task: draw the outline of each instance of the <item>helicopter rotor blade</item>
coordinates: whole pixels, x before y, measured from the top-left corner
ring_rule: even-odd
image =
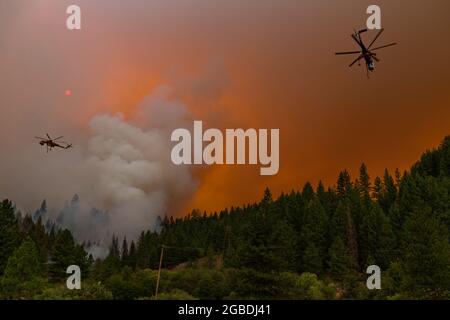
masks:
[[[350,36],[355,40],[353,41],[357,42],[357,44],[361,47],[363,47],[363,45],[359,39],[353,34]]]
[[[351,51],[347,52],[336,52],[335,55],[343,55],[354,54],[358,54],[362,52],[360,51]]]
[[[52,140],[55,141],[60,139],[64,137],[62,136],[59,137]]]
[[[370,51],[378,50],[379,49],[388,47],[396,45],[398,43],[390,43],[392,44],[384,45],[379,47],[373,48],[375,49],[370,49]]]
[[[34,138],[42,140],[48,140],[46,138],[36,137]]]
[[[376,56],[372,55],[371,56],[376,62],[380,62],[380,61]]]
[[[47,132],[46,136],[47,134],[48,139],[52,140],[52,139]]]
[[[350,67],[354,66],[353,65],[364,57],[365,56],[361,55],[359,57],[352,62],[349,66]]]
[[[385,30],[382,28],[375,37],[369,45],[368,48],[369,50],[371,47],[383,32]]]

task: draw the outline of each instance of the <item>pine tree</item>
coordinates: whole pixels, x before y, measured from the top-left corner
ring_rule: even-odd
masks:
[[[9,257],[20,244],[20,237],[19,230],[16,218],[14,214],[14,208],[11,202],[7,200],[5,200],[0,203],[0,275],[3,274],[5,268]]]
[[[66,229],[59,233],[56,239],[56,242],[53,251],[51,255],[51,261],[50,265],[49,270],[54,280],[59,280],[65,277],[67,268],[71,265],[78,265],[83,273],[87,271],[88,263],[87,258],[87,254],[84,250],[82,246],[76,245],[75,241],[70,231]]]
[[[129,256],[128,261],[128,265],[133,269],[135,269],[136,265],[136,246],[133,240],[130,245]]]
[[[47,204],[45,199],[44,199],[41,204],[40,208],[36,210],[32,217],[33,221],[38,221],[38,220],[40,217],[43,221],[46,217],[47,211]]]
[[[264,191],[264,195],[260,205],[263,209],[264,210],[268,210],[268,207],[273,201],[272,195],[270,190],[268,189],[270,188],[266,188]]]
[[[378,200],[382,197],[383,188],[383,184],[381,178],[377,176],[374,181],[373,192],[372,197]]]
[[[310,243],[304,252],[303,257],[303,268],[305,272],[316,273],[314,274],[321,273],[323,270],[323,259],[321,255],[321,253],[314,243]]]
[[[236,260],[240,267],[244,267],[254,269],[263,272],[270,272],[279,269],[279,257],[274,253],[274,249],[279,250],[285,250],[279,243],[270,243],[269,240],[272,234],[273,225],[268,221],[267,214],[260,209],[253,216],[245,231],[244,238],[239,247],[237,253],[238,257]]]
[[[326,193],[325,188],[322,182],[323,181],[319,181],[316,191],[316,193],[319,199],[321,200],[323,199],[324,201],[326,197]],[[322,204],[323,206],[323,203]]]
[[[389,219],[378,204],[373,204],[363,219],[361,228],[362,230],[360,248],[361,260],[364,267],[375,263],[382,268],[387,268],[395,255],[395,239]]]
[[[386,169],[384,174],[383,181],[383,186],[382,191],[378,198],[380,206],[382,207],[385,212],[389,211],[391,206],[393,205],[397,198],[397,189],[395,185],[394,179],[392,177],[389,173],[387,169]]]
[[[127,260],[129,259],[128,244],[125,236],[122,243],[122,251],[121,256],[122,264],[124,265],[128,265],[129,261]]]
[[[370,199],[370,187],[371,189],[370,179],[366,165],[362,163],[359,170],[359,177],[357,183],[357,187],[361,198],[365,200],[365,201],[369,201],[366,199]]]
[[[397,168],[396,167],[395,174],[395,186],[398,191],[399,191],[402,179],[402,174],[401,174],[399,169]]]
[[[109,250],[109,255],[110,255],[118,259],[120,259],[120,255],[119,242],[118,237],[117,237],[113,235],[112,242],[112,243]]]
[[[340,198],[344,198],[348,196],[352,190],[352,185],[350,175],[347,170],[343,170],[339,175],[337,183],[337,193]]]
[[[313,199],[306,205],[305,210],[304,223],[301,232],[302,246],[305,251],[310,245],[314,245],[314,254],[318,254],[318,260],[311,263],[321,266],[326,256],[328,237],[328,217],[324,209],[319,200]],[[308,257],[313,257],[313,248],[308,248],[310,249],[308,253],[303,255],[303,265],[307,265],[310,263],[304,259]],[[321,267],[315,272],[319,272],[323,269]],[[317,260],[317,256],[313,258]],[[304,271],[312,271],[310,269]]]
[[[1,286],[4,296],[15,299],[18,298],[31,297],[36,288],[39,290],[40,285],[34,282],[35,279],[39,279],[43,274],[43,270],[42,270],[38,251],[32,239],[27,237],[22,243],[19,248],[15,250],[8,260],[3,277],[1,279]]]
[[[145,238],[145,232],[141,232],[137,242],[136,259],[136,267],[142,269],[148,268],[150,265],[150,256],[149,251],[150,249],[147,244]],[[166,217],[164,221],[165,221],[163,230],[167,229],[169,225],[168,222],[168,218]]]
[[[308,202],[313,199],[315,195],[314,190],[312,186],[308,181],[304,186],[302,192],[302,197],[305,202]]]
[[[407,220],[404,227],[404,233],[402,247],[402,261],[404,269],[404,287],[408,295],[421,298],[446,298],[450,293],[450,247],[448,235],[448,228],[439,222],[432,214],[429,208],[422,208],[416,210]]]
[[[42,223],[42,218],[43,217],[39,216],[30,233],[30,235],[36,245],[39,252],[40,260],[42,264],[46,263],[48,258],[48,237],[46,233],[44,225]]]
[[[288,224],[285,220],[279,220],[274,223],[271,233],[268,237],[266,245],[270,250],[270,255],[272,255],[274,260],[274,265],[273,269],[277,271],[294,271],[296,268],[295,254],[296,242],[296,235],[295,231],[292,226]]]
[[[9,259],[4,273],[4,277],[17,279],[20,282],[28,281],[34,277],[41,275],[42,271],[41,264],[40,264],[38,251],[35,244],[32,239],[28,237],[24,240],[19,248],[15,250]]]
[[[359,259],[357,237],[356,230],[352,215],[351,208],[351,203],[349,199],[344,199],[346,200],[340,202],[333,216],[331,226],[331,235],[333,240],[338,237],[342,240],[343,238],[344,244],[347,248],[350,259],[351,265],[353,269],[357,269]]]
[[[341,280],[349,273],[350,267],[350,257],[347,248],[342,240],[338,235],[335,239],[332,245],[329,250],[329,267],[330,271],[335,278]]]
[[[332,238],[340,237],[342,241],[342,239],[346,239],[347,237],[347,217],[349,213],[350,215],[350,210],[349,205],[347,201],[340,201],[332,217],[331,224],[331,230],[330,230]]]

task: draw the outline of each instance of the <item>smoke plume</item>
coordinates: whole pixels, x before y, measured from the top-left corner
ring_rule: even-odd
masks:
[[[164,93],[168,89],[163,87],[155,90],[154,94],[146,98],[139,106],[136,118],[126,121],[122,115],[101,114],[92,118],[90,125],[92,136],[89,140],[85,157],[77,171],[83,176],[82,183],[79,187],[81,198],[76,197],[58,216],[60,224],[71,229],[80,238],[95,240],[105,239],[110,233],[134,239],[139,232],[145,229],[154,229],[158,216],[162,218],[166,214],[178,209],[174,206],[182,204],[195,191],[195,183],[188,167],[173,165],[170,159],[170,132],[173,127],[184,125],[186,113],[184,107],[181,103],[169,100]],[[154,121],[158,119],[164,119],[158,124]]]

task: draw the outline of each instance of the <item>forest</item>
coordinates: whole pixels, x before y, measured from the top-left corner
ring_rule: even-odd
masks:
[[[320,183],[316,186],[306,183],[301,190],[283,193],[275,199],[267,188],[260,202],[241,206],[233,207],[217,212],[203,212],[195,210],[183,217],[162,217],[156,230],[143,230],[138,239],[131,239],[112,237],[108,256],[104,259],[94,259],[88,252],[89,243],[77,243],[70,231],[61,229],[47,221],[20,213],[9,199],[0,202],[0,299],[273,299],[450,299],[450,135],[434,150],[426,151],[418,162],[405,172],[385,170],[383,176],[371,178],[366,165],[360,165],[358,177],[351,177],[346,169],[339,174],[335,185],[327,187]],[[82,270],[82,286],[80,290],[69,290],[66,286],[66,267],[77,264]],[[381,268],[381,290],[369,290],[366,286],[366,267],[375,264]],[[164,255],[157,298],[155,294],[161,250],[164,245]]]

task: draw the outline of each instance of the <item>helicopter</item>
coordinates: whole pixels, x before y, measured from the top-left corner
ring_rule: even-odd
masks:
[[[360,50],[357,51],[339,52],[334,53],[337,55],[341,55],[360,54],[348,67],[352,67],[357,61],[360,66],[360,60],[364,59],[366,67],[367,72],[367,76],[369,79],[369,72],[373,72],[375,69],[375,61],[378,62],[380,61],[376,54],[373,51],[388,47],[393,46],[397,44],[396,42],[381,46],[372,49],[372,47],[375,42],[380,36],[383,33],[384,29],[380,29],[380,30],[372,41],[368,46],[365,45],[360,34],[368,31],[366,28],[361,30],[353,33],[351,36],[354,40],[359,46]]]
[[[73,144],[62,141],[56,141],[62,138],[64,137],[62,136],[52,139],[48,133],[46,134],[47,138],[37,137],[34,138],[41,140],[38,143],[42,146],[46,145],[47,153],[57,146],[57,148],[66,149],[73,148]]]

